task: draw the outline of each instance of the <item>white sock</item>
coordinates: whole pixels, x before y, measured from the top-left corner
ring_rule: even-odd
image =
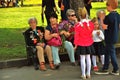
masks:
[[[82,76],[86,76],[85,73],[86,68],[85,59],[85,55],[80,55],[80,62],[81,66]]]
[[[101,55],[100,57],[102,65],[104,65],[104,55]]]
[[[86,59],[87,67],[87,75],[90,75],[91,69],[91,60],[90,55],[86,55]]]
[[[92,55],[92,62],[94,67],[97,66],[96,61],[96,56]]]

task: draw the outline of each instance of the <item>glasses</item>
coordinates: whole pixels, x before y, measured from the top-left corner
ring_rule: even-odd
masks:
[[[74,14],[70,14],[72,15],[68,15],[72,17],[77,16]]]

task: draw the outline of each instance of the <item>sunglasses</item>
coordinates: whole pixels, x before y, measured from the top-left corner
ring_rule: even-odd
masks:
[[[73,14],[72,15],[68,15],[72,17],[76,16],[77,15]]]

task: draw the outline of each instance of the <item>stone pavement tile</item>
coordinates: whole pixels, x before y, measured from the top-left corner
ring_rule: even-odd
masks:
[[[34,70],[33,66],[26,66],[19,68],[16,67],[12,68],[0,69],[0,80],[83,80],[79,77],[81,76],[80,67],[81,66],[75,66],[75,67],[70,65],[70,62],[62,62],[62,63],[59,70],[53,70],[49,69],[49,67],[48,63],[46,67],[48,68],[47,71]],[[93,70],[92,73],[92,78],[90,79],[85,79],[88,80],[120,80],[120,76],[108,75],[98,75],[94,74]],[[112,68],[111,67],[110,65],[110,72]],[[120,62],[120,58],[118,61]]]

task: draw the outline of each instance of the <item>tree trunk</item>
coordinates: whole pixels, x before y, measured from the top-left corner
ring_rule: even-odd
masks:
[[[78,19],[79,21],[80,19],[78,15],[78,10],[79,8],[83,8],[84,7],[84,3],[83,0],[70,0],[70,8],[74,10],[75,10],[76,14],[76,16]]]

